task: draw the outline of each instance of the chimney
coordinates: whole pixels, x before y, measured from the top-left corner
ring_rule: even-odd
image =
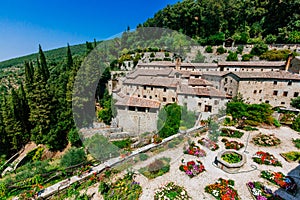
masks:
[[[288,71],[291,63],[292,57],[293,59],[293,54],[291,54],[293,53],[289,54],[286,62],[285,71]]]
[[[181,59],[179,56],[176,60],[176,67],[175,65],[176,69],[176,70],[180,70],[181,64]]]

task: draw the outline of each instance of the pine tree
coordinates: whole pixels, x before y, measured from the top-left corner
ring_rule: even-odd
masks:
[[[28,103],[28,102],[25,91],[23,85],[24,84],[21,84],[18,90],[19,102],[19,106],[20,108],[18,112],[19,112],[20,118],[21,123],[25,130],[26,135],[29,139],[29,137],[31,126],[29,121],[30,109]]]

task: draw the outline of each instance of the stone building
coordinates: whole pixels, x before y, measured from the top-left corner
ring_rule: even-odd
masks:
[[[207,80],[211,81],[214,87],[220,90],[233,97],[240,93],[242,94],[247,103],[269,103],[273,107],[290,107],[290,103],[292,98],[298,97],[300,92],[300,76],[289,72],[283,71],[265,71],[261,72],[208,72],[204,73],[202,77]]]
[[[181,70],[177,70],[172,67],[159,67],[144,68],[143,65],[138,67],[124,78],[120,80],[118,89],[114,90],[113,95],[114,99],[116,99],[117,117],[120,126],[123,127],[124,131],[133,131],[138,133],[155,131],[158,114],[159,110],[165,105],[172,103],[176,103],[180,105],[186,105],[188,110],[194,111],[198,114],[203,113],[201,118],[206,119],[210,116],[218,113],[219,109],[224,107],[227,101],[228,96],[216,89],[212,87],[212,83],[201,78],[202,72],[198,71]]]
[[[276,71],[277,71],[286,69],[285,68],[285,61],[271,61],[269,62],[265,61],[262,61],[258,62],[219,62],[218,65],[219,70],[217,71],[230,71],[235,72],[233,71],[240,72],[244,71],[255,72]]]

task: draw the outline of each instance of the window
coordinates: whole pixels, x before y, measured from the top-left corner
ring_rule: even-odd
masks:
[[[273,95],[277,96],[278,92],[276,89],[274,92],[273,90]]]
[[[212,110],[212,106],[206,105],[205,106],[204,112],[211,112]]]
[[[152,96],[149,96],[149,99],[152,99]]]
[[[292,85],[292,81],[288,81],[288,85]]]
[[[225,78],[225,82],[227,82],[227,80],[229,79]]]
[[[145,95],[143,95],[143,98],[147,98],[147,96]]]
[[[166,97],[163,97],[163,102],[166,102],[167,101]]]
[[[151,90],[153,90],[153,87],[151,87]]]
[[[157,95],[154,96],[157,98]]]
[[[234,70],[237,71],[237,69]]]
[[[276,85],[277,85],[277,81],[274,81],[273,84]]]
[[[146,112],[146,108],[142,107],[137,107],[138,112]]]
[[[195,78],[199,78],[199,75],[196,75]]]
[[[283,96],[287,97],[288,96],[288,92],[286,91],[284,91],[283,94]]]
[[[230,84],[231,83],[234,81],[230,80]]]
[[[146,86],[144,86],[144,90],[146,90]]]
[[[299,92],[295,92],[294,95],[294,97],[298,97],[299,96]]]
[[[269,100],[266,100],[265,103],[269,103]]]
[[[227,68],[227,71],[229,71],[229,68]]]
[[[140,97],[140,95],[137,96]]]
[[[201,107],[202,103],[200,102],[198,102],[198,106]]]
[[[224,88],[224,91],[227,92],[227,88]]]
[[[259,93],[262,93],[262,90],[259,90]]]
[[[216,86],[216,89],[218,89],[218,86]]]
[[[172,101],[175,102],[175,98],[173,96]]]
[[[166,88],[164,88],[164,92],[166,92]]]
[[[284,105],[285,103],[286,102],[281,102],[281,105]]]
[[[129,110],[131,111],[135,111],[135,107],[131,106],[129,106]]]
[[[255,91],[252,93],[256,94],[257,92],[257,90],[253,90]]]
[[[260,70],[263,71],[263,69]]]
[[[260,103],[262,100],[263,99],[259,99]]]

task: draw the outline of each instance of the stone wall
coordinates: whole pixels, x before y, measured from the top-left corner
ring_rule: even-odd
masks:
[[[252,81],[240,81],[239,84],[238,91],[242,94],[247,103],[264,103],[262,102],[268,103],[273,107],[281,106],[286,107],[290,107],[290,103],[292,98],[294,98],[299,95],[300,91],[300,82],[293,82],[289,84],[289,80],[259,80],[255,81],[251,80]]]
[[[119,109],[117,110],[118,114],[117,117],[119,124],[119,126],[124,128],[122,129],[125,131],[132,132],[141,134],[145,132],[149,132],[156,131],[157,127],[157,120],[158,112],[142,112]]]

